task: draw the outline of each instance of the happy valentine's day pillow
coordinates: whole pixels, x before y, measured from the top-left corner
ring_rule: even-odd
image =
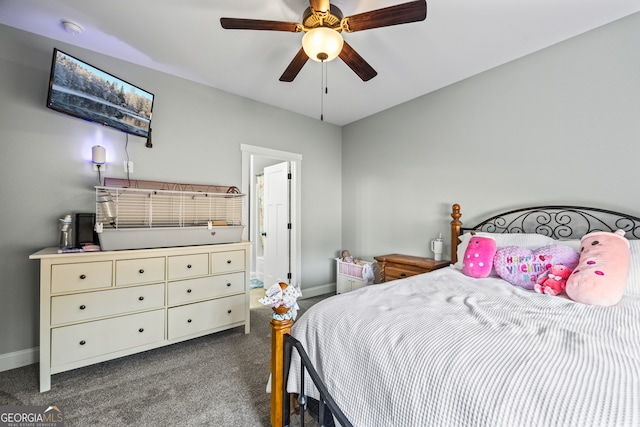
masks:
[[[512,284],[528,289],[533,289],[539,275],[543,273],[553,265],[564,265],[572,269],[578,264],[579,258],[579,254],[575,250],[568,246],[560,245],[552,245],[539,248],[533,251],[529,249],[515,246],[506,247],[498,250],[494,258],[494,268],[497,274],[503,279]]]

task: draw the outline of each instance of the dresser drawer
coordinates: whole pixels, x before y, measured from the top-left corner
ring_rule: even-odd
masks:
[[[111,287],[112,279],[112,261],[101,261],[99,262],[94,262],[67,264],[54,264],[51,268],[51,293],[55,293],[103,288]]]
[[[115,289],[60,296],[51,297],[51,324],[56,325],[127,313],[137,311],[164,307],[164,283],[152,285]]]
[[[425,273],[430,271],[426,269],[421,267],[408,265],[404,265],[389,263],[385,267],[385,277],[387,281],[404,278],[415,275]]]
[[[168,339],[174,339],[200,333],[212,329],[217,328],[245,320],[245,294],[237,295],[168,309]]]
[[[211,273],[214,274],[233,271],[245,270],[245,251],[230,251],[228,252],[211,253]]]
[[[448,266],[451,261],[443,260],[436,260],[429,258],[409,255],[397,254],[388,254],[390,255],[376,256],[374,258],[379,264],[381,269],[380,273],[383,282],[410,277],[419,274],[427,273]]]
[[[174,305],[188,303],[194,301],[236,294],[244,292],[245,282],[245,276],[243,271],[237,273],[233,273],[173,282],[170,282],[168,286],[168,305]]]
[[[56,366],[78,361],[126,349],[164,340],[164,309],[150,312],[136,314],[109,319],[52,329],[51,334],[51,365]]]
[[[120,260],[116,261],[116,285],[119,286],[143,283],[147,283],[163,281],[165,277],[165,260],[162,256],[155,258],[143,258],[127,260]]]
[[[209,270],[208,263],[208,254],[205,253],[201,254],[173,256],[168,258],[168,276],[169,280],[181,279],[207,275]]]

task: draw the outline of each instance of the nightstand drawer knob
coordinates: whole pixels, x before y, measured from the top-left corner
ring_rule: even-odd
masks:
[[[141,274],[145,273],[144,272],[144,269],[140,269],[139,272]]]
[[[400,273],[401,278],[402,277],[405,277],[406,275],[406,273]]]
[[[81,345],[85,345],[86,343],[86,341],[84,340],[82,340],[78,343]]]
[[[139,301],[143,301],[144,300],[144,296],[140,296],[139,299]]]
[[[192,289],[187,289],[187,293],[191,293],[192,291]]]
[[[144,328],[140,328],[139,331],[140,333],[144,332]]]
[[[87,276],[84,274],[83,274],[78,277],[82,280],[86,279]]]
[[[84,305],[82,305],[78,308],[81,310],[87,309],[86,308],[86,306]]]

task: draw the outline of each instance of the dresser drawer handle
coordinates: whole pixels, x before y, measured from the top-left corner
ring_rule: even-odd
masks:
[[[84,340],[82,340],[78,343],[81,345],[85,345],[86,343],[86,341]]]
[[[191,323],[192,321],[192,319],[188,319],[187,322],[187,323]]]
[[[229,314],[233,313],[232,312],[232,310],[230,309],[226,312]]]
[[[405,277],[406,275],[406,273],[400,273],[401,278],[402,277]]]
[[[144,328],[140,328],[139,330],[139,334],[140,333],[144,332]]]
[[[144,269],[140,269],[139,272],[141,274],[145,273],[144,272]]]
[[[78,277],[82,280],[86,279],[87,276],[84,274],[83,274]]]
[[[233,262],[231,260],[227,260],[227,264],[231,264]]]
[[[225,284],[228,286],[226,287],[230,287],[233,285],[230,283]]]
[[[139,301],[143,301],[144,300],[144,296],[140,296],[139,299]]]
[[[191,269],[192,267],[191,263],[190,265],[189,263],[187,266],[187,269]]]
[[[192,289],[187,289],[187,293],[191,293],[192,291]]]
[[[86,306],[84,305],[80,305],[79,309],[82,310],[86,309]]]

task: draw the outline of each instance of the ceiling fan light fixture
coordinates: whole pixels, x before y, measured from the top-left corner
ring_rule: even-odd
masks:
[[[318,62],[326,61],[330,61],[336,58],[340,53],[342,49],[344,41],[341,34],[336,30],[326,27],[318,27],[310,30],[303,36],[302,43],[303,48],[308,57]]]

